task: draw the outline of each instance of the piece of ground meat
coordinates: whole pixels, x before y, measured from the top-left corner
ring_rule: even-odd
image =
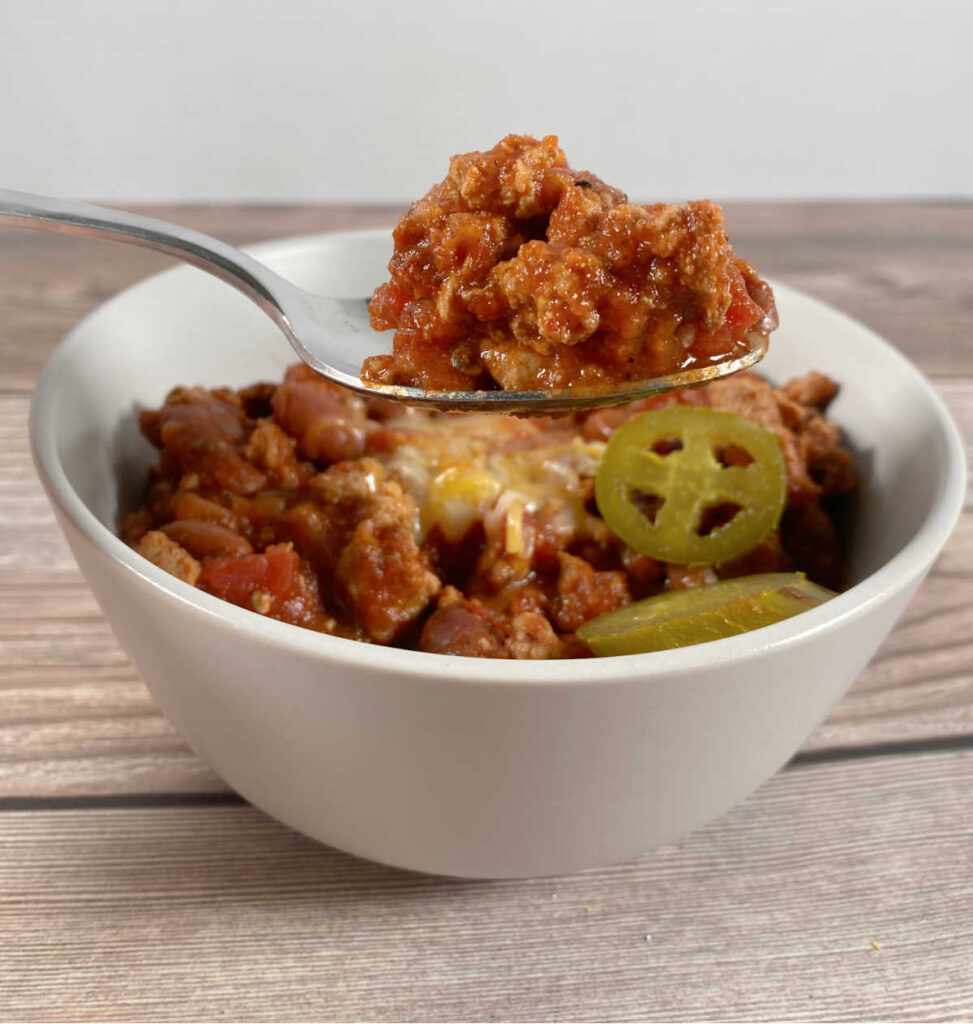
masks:
[[[176,542],[157,529],[145,533],[139,541],[138,552],[151,562],[182,581],[195,586],[199,578],[201,570],[200,562]]]
[[[310,501],[305,530],[294,538],[299,549],[309,552],[319,571],[325,573],[332,572],[342,548],[356,525],[370,514],[376,497],[387,484],[385,468],[374,459],[360,459],[354,461],[340,462],[312,478],[308,486]],[[297,506],[288,516],[303,510],[304,506]]]
[[[825,496],[851,493],[857,484],[858,477],[852,454],[844,448],[840,430],[837,425],[818,416],[813,416],[804,426],[799,435],[799,444],[810,475]]]
[[[596,571],[586,560],[563,552],[559,557],[560,571],[557,582],[557,593],[552,605],[552,621],[563,632],[574,632],[586,621],[630,603],[631,597],[625,574],[620,570]]]
[[[421,551],[415,539],[416,503],[396,481],[388,479],[381,464],[370,458],[337,463],[311,481],[310,488],[319,515],[305,519],[305,532],[297,538],[298,547],[309,557],[322,579],[333,579],[337,598],[369,639],[387,643],[418,619],[442,585],[431,570],[428,555]]]
[[[555,631],[547,617],[537,611],[524,611],[512,617],[510,624],[510,635],[506,642],[506,648],[513,659],[544,660],[563,657],[566,648],[564,643]]]
[[[819,372],[812,371],[800,377],[794,378],[779,388],[782,394],[793,401],[805,406],[812,406],[822,410],[827,406],[837,393],[837,385],[829,377]]]
[[[414,505],[399,489],[399,495],[393,497],[387,493],[376,502],[369,515],[357,524],[335,567],[335,580],[343,589],[347,605],[368,638],[386,644],[418,619],[441,588],[441,581],[431,570],[426,557],[417,546],[413,533]]]
[[[791,502],[803,502],[815,499],[823,494],[842,493],[854,486],[855,476],[850,454],[842,448],[840,432],[836,425],[826,422],[816,407],[803,405],[789,395],[786,389],[775,389],[771,384],[752,373],[744,372],[709,384],[705,390],[707,402],[711,407],[736,413],[773,432],[778,438],[784,453],[788,477],[788,497]],[[823,385],[816,381],[813,394],[817,396],[826,393]],[[794,388],[799,393],[806,390],[806,384]],[[813,474],[810,461],[813,457],[815,469]]]
[[[244,449],[244,456],[254,465],[266,473],[275,486],[285,489],[295,489],[304,484],[310,474],[308,465],[298,460],[296,452],[296,441],[271,419],[266,418],[259,421],[250,436]]]

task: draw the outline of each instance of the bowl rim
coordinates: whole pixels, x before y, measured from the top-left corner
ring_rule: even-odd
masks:
[[[209,619],[213,625],[248,634],[262,643],[351,668],[384,671],[396,676],[450,681],[452,685],[474,684],[548,686],[635,682],[748,662],[778,648],[798,644],[843,626],[901,591],[926,572],[942,548],[958,518],[964,502],[966,477],[965,458],[959,431],[938,394],[918,368],[880,335],[854,318],[787,285],[772,280],[772,287],[792,305],[805,304],[838,319],[879,357],[897,363],[932,408],[945,451],[946,470],[941,488],[924,520],[907,543],[874,572],[823,605],[776,624],[733,637],[668,651],[600,658],[529,661],[453,657],[374,644],[327,635],[272,619],[232,604],[182,582],[139,555],[96,517],[70,484],[57,453],[55,425],[59,391],[65,384],[65,365],[94,320],[166,277],[199,272],[188,266],[178,266],[153,275],[122,291],[87,314],[58,344],[38,378],[30,408],[29,435],[34,465],[54,507],[100,552],[118,567],[167,597]],[[271,240],[244,248],[255,257],[271,261],[318,250],[321,246],[389,235],[389,228],[314,233]]]

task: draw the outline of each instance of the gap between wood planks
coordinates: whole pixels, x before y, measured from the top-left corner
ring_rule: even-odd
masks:
[[[159,792],[129,793],[53,796],[0,797],[0,812],[48,811],[94,809],[140,809],[162,807],[242,805],[248,803],[235,792],[197,793]],[[973,750],[973,734],[871,744],[851,748],[837,747],[799,752],[781,770],[792,770],[823,763],[831,763],[843,761],[940,753],[954,751]]]

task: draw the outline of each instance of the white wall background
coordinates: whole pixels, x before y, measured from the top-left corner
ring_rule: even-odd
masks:
[[[750,0],[415,0],[393,5],[372,0],[343,3],[278,0],[0,0],[0,186],[86,197],[407,200],[443,176],[449,153],[490,146],[507,131],[559,134],[569,158],[641,198],[973,195],[973,0],[817,0],[765,2]]]

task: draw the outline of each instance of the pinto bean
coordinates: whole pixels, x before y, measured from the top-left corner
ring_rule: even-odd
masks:
[[[225,527],[215,523],[196,520],[176,520],[162,527],[161,532],[178,544],[197,559],[238,556],[252,553],[252,546],[245,538]]]
[[[303,448],[308,458],[317,461],[336,462],[357,459],[364,453],[366,432],[363,425],[351,421],[322,418],[314,421],[305,433],[303,440]]]
[[[161,427],[159,431],[161,442],[179,452],[184,445],[192,445],[201,438],[233,444],[241,442],[244,436],[243,413],[236,405],[200,388],[176,388],[168,397],[161,411]]]
[[[275,418],[287,433],[297,438],[299,452],[305,458],[318,461],[341,461],[358,457],[362,454],[367,423],[364,402],[355,396],[343,393],[323,382],[315,380],[289,380],[278,389],[272,402]]]
[[[232,510],[204,497],[193,491],[180,491],[173,503],[173,512],[177,520],[191,520],[214,524],[234,531],[237,524],[237,517]]]

